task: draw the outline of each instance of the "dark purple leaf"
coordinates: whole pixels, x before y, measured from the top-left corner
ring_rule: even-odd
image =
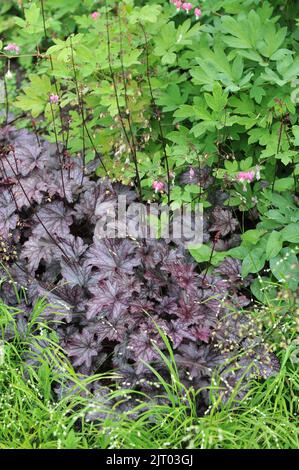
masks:
[[[66,238],[69,234],[69,226],[72,225],[73,219],[72,217],[73,211],[65,208],[62,201],[50,203],[41,208],[38,212],[38,216],[42,221],[47,229],[52,235],[56,234],[60,237]]]
[[[16,228],[17,223],[19,219],[18,215],[16,213],[16,206],[10,193],[8,190],[7,190],[0,193],[0,236],[6,240],[9,236],[10,232]]]
[[[123,289],[123,287],[114,281],[102,281],[99,286],[91,287],[90,291],[93,295],[92,299],[89,303],[89,308],[87,314],[88,319],[96,317],[96,316],[100,317],[106,314],[111,315],[112,318],[116,319],[126,312],[130,304],[131,292]]]
[[[18,183],[15,184],[12,190],[14,197],[19,208],[28,207],[35,202],[39,204],[42,202],[45,195],[47,191],[47,185],[38,175],[25,178],[21,178]]]
[[[42,259],[46,263],[51,263],[54,258],[59,258],[60,254],[59,250],[50,237],[49,238],[45,232],[45,236],[31,236],[29,240],[24,243],[23,248],[21,255],[21,259],[27,260],[28,264],[28,268],[30,272],[34,272],[38,267]]]
[[[235,231],[238,226],[238,221],[234,218],[229,210],[226,210],[219,207],[216,207],[213,212],[212,215],[213,219],[213,223],[209,230],[212,232],[218,232],[223,236],[225,236]]]
[[[96,357],[99,353],[99,347],[97,343],[94,338],[94,334],[85,329],[81,334],[77,334],[72,337],[67,345],[67,349],[68,355],[74,358],[74,365],[79,366],[84,365],[89,368],[94,357]]]
[[[87,255],[86,264],[88,266],[96,267],[103,273],[106,278],[111,278],[115,274],[132,274],[134,268],[140,264],[140,258],[136,252],[136,245],[132,242],[128,240],[119,240],[121,241],[105,239],[107,240],[95,240],[94,245],[89,250]]]

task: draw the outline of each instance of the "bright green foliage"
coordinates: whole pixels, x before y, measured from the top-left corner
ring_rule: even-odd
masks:
[[[256,229],[250,230],[243,233],[241,245],[226,252],[215,253],[212,261],[215,266],[226,256],[231,256],[242,260],[242,274],[245,278],[249,273],[258,273],[269,263],[270,271],[274,277],[273,281],[288,285],[289,288],[296,293],[299,283],[298,255],[299,251],[299,210],[297,200],[289,193],[280,194],[265,190],[259,200],[258,207],[261,220],[257,225]],[[259,294],[257,288],[259,284],[257,280],[252,286],[253,293],[257,298],[261,299],[261,294]],[[272,283],[269,277],[267,282]],[[203,247],[198,251],[203,252]],[[207,254],[206,262],[209,259]]]
[[[220,182],[226,173],[233,184],[229,203],[247,210],[254,206],[252,199],[261,192],[259,182],[246,194],[242,194],[241,185],[234,186],[233,181],[238,171],[254,170],[257,164],[262,178],[272,183],[277,166],[282,167],[275,183],[276,191],[292,190],[295,186],[295,178],[299,171],[299,162],[296,150],[298,129],[296,113],[299,63],[296,32],[284,25],[270,3],[248,0],[241,5],[230,0],[206,1],[201,23],[176,13],[174,8],[166,2],[147,2],[142,6],[136,6],[133,0],[117,2],[118,11],[109,6],[108,33],[105,6],[98,8],[101,15],[95,22],[90,16],[93,6],[92,1],[58,2],[51,0],[45,4],[45,34],[54,42],[38,65],[15,105],[36,117],[45,111],[50,137],[54,141],[53,117],[48,104],[48,97],[55,82],[59,92],[61,109],[69,116],[61,121],[57,109],[55,115],[57,132],[63,142],[67,140],[71,153],[86,152],[88,161],[94,158],[95,149],[104,154],[110,177],[126,182],[133,181],[135,174],[132,147],[136,153],[145,198],[151,196],[151,182],[158,179],[166,181],[165,153],[161,144],[164,139],[173,182],[177,184],[179,174],[190,166],[210,166]],[[30,54],[38,43],[40,52],[50,43],[45,41],[39,0],[24,5],[26,20],[16,19],[15,40],[22,44],[22,52]],[[157,111],[161,115],[162,137],[157,121]],[[174,189],[172,198],[175,202],[179,196]],[[291,168],[295,177],[287,176]],[[76,25],[78,33],[71,35]],[[82,118],[86,121],[82,132]],[[201,202],[205,202],[206,197],[203,193]],[[49,90],[49,77],[53,83]],[[151,92],[156,102],[153,106]]]

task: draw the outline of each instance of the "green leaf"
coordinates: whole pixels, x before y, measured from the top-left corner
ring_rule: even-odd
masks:
[[[299,126],[297,125],[296,125],[292,127],[292,131],[295,138],[293,142],[295,146],[298,146],[299,144]]]
[[[185,105],[181,105],[174,113],[174,117],[182,119],[188,119],[193,118],[195,114],[194,107],[190,105],[184,104]]]
[[[299,243],[299,223],[292,223],[294,224],[290,224],[286,227],[280,232],[283,240],[291,243]]]
[[[191,254],[196,261],[200,263],[209,261],[210,257],[211,257],[212,249],[207,245],[204,244],[197,248],[189,248],[189,250]]]
[[[129,22],[132,24],[136,24],[137,22],[146,23],[156,23],[161,11],[161,5],[147,5],[141,8],[135,7],[130,16],[129,17]]]
[[[240,164],[240,169],[243,171],[247,171],[251,169],[253,162],[253,161],[252,157],[249,157],[241,161]]]
[[[269,260],[273,258],[278,255],[278,254],[281,250],[283,245],[283,241],[282,237],[281,232],[273,231],[270,235],[267,242],[266,249],[266,259]]]
[[[220,84],[216,82],[214,85],[213,90],[213,95],[212,95],[205,93],[204,96],[207,103],[210,108],[214,111],[218,113],[222,111],[225,107],[227,103],[227,99],[228,99],[226,94],[224,94],[222,88]]]
[[[32,113],[33,117],[37,117],[44,111],[45,107],[48,102],[48,98],[51,92],[53,92],[51,83],[50,78],[45,75],[41,77],[37,75],[29,75],[30,80],[30,84],[24,88],[24,94],[20,95],[15,102],[15,106],[25,111],[29,111]]]
[[[255,111],[255,107],[254,102],[250,99],[249,95],[241,94],[240,98],[236,96],[231,97],[229,100],[229,104],[235,108],[234,112],[237,114],[248,115],[249,115]]]
[[[285,166],[293,162],[294,157],[298,156],[296,151],[288,150],[287,151],[281,152],[276,155],[276,158],[280,160]]]
[[[289,248],[284,248],[278,256],[274,258],[270,262],[270,267],[273,274],[277,279],[281,283],[286,283],[289,288],[293,291],[297,290],[299,282],[299,265],[297,257],[294,251]]]
[[[267,199],[277,207],[285,214],[285,210],[290,208],[291,207],[295,209],[296,208],[292,203],[292,199],[293,198],[288,195],[283,195],[276,193],[272,193],[272,190],[267,197]]]
[[[234,36],[227,36],[222,39],[231,47],[234,48],[252,48],[252,42],[250,38],[250,30],[248,26],[248,22],[246,22],[246,26],[244,28],[244,22],[237,21],[237,20],[230,16],[222,16],[222,24],[224,32],[228,33]]]
[[[225,159],[224,164],[225,168],[230,172],[232,172],[233,173],[238,171],[238,162],[235,160],[232,161],[226,160]]]
[[[179,111],[182,107],[182,106],[186,101],[188,96],[186,92],[181,93],[180,87],[176,84],[170,84],[165,93],[160,96],[157,100],[157,104],[163,107],[163,112],[169,112],[177,110]],[[191,116],[187,113],[188,114],[182,117],[190,118],[194,113],[193,106],[190,106],[191,110]]]
[[[191,129],[192,133],[194,133],[195,137],[199,137],[206,133],[207,131],[211,131],[215,130],[216,126],[216,122],[203,122],[196,125]]]
[[[245,258],[248,254],[249,251],[248,248],[242,245],[238,246],[240,247],[236,247],[231,249],[226,252],[227,255],[241,260]]]
[[[266,96],[266,92],[262,87],[255,85],[251,88],[250,93],[250,98],[253,98],[256,102],[256,103],[260,104],[262,100],[263,96]]]
[[[265,251],[264,249],[260,247],[256,247],[254,250],[250,251],[246,257],[244,259],[242,265],[242,276],[245,277],[250,273],[257,273],[263,269],[266,259]]]
[[[193,257],[198,263],[207,262],[211,259],[211,264],[215,266],[216,266],[227,256],[227,252],[214,252],[212,258],[212,260],[211,258],[212,250],[210,246],[204,244],[199,247],[189,248],[190,253]]]
[[[174,63],[175,63],[176,59],[176,54],[172,52],[168,52],[162,56],[162,60],[161,61],[163,65],[169,64],[170,65]]]
[[[294,186],[294,179],[291,177],[286,177],[288,178],[283,178],[276,181],[274,185],[274,190],[279,192],[283,192],[292,189]]]
[[[241,237],[246,244],[256,245],[260,239],[266,232],[265,230],[253,229],[254,230],[249,230],[242,234]]]
[[[243,59],[239,54],[235,59],[232,66],[232,70],[233,76],[234,76],[236,81],[239,81],[241,78],[243,73],[244,67],[244,63]]]
[[[266,305],[271,301],[275,300],[277,297],[277,290],[269,278],[263,277],[259,277],[252,282],[250,288],[253,295],[261,302]]]

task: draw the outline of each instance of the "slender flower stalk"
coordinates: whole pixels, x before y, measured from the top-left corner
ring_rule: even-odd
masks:
[[[124,53],[123,48],[123,43],[122,36],[123,38],[121,23],[121,17],[119,12],[118,11],[119,29],[120,54],[121,70],[124,89],[125,100],[125,104],[126,110],[125,115],[128,122],[128,125],[130,134],[132,141],[132,146],[134,150],[136,160],[137,162],[137,149],[134,135],[132,122],[131,119],[131,115],[129,107],[129,103],[127,89],[127,83],[125,71],[124,67],[123,54]]]
[[[209,268],[211,267],[212,261],[214,254],[216,245],[220,238],[220,232],[216,232],[215,236],[214,236],[211,253],[209,258],[208,262],[202,281],[202,286],[204,285],[208,272]]]
[[[77,74],[74,57],[74,52],[73,48],[72,39],[70,35],[71,59],[74,77],[75,86],[77,95],[78,104],[81,116],[82,122],[82,131],[83,145],[84,151],[83,149],[82,156],[83,164],[82,181],[83,181],[85,165],[85,136],[84,129],[86,133],[95,153],[95,155],[99,160],[105,172],[106,176],[108,176],[108,172],[106,167],[101,156],[98,152],[96,148],[93,140],[89,131],[86,121],[84,110],[84,105],[81,92],[80,92]],[[69,125],[68,123],[66,143],[65,147],[67,151],[69,136]]]
[[[4,72],[4,76],[3,81],[4,85],[5,103],[5,124],[6,126],[8,122],[9,108],[9,101],[7,85],[7,72]],[[7,71],[8,70],[8,66],[6,66]]]
[[[81,116],[82,122],[82,172],[81,185],[82,185],[84,177],[85,171],[85,138],[85,127],[86,127],[85,123],[84,106],[83,102],[82,95],[80,92],[76,69],[74,59],[74,54],[72,40],[72,36],[70,36],[71,55],[73,72],[74,74],[74,78],[77,96],[78,104]]]
[[[46,42],[48,41],[48,38],[46,26],[45,12],[44,7],[44,0],[40,0],[41,11],[43,24],[44,33],[44,37]],[[65,141],[63,127],[64,129],[63,122],[63,116],[61,107],[59,103],[58,102],[60,119],[61,126],[61,130],[63,143],[65,146]],[[57,81],[55,76],[53,73],[53,81],[57,97],[58,95],[59,97],[59,93]],[[52,72],[54,72],[54,68],[53,61],[51,55],[49,55],[49,59]]]
[[[159,128],[160,137],[162,145],[167,176],[167,191],[168,205],[170,205],[171,199],[171,176],[169,163],[166,148],[166,144],[162,127],[160,115],[158,113],[157,120]],[[140,26],[143,32],[145,43],[146,61],[147,79],[151,97],[152,105],[155,110],[157,110],[155,99],[153,93],[150,76],[149,59],[149,52],[147,35],[144,27],[140,22]]]
[[[38,146],[41,147],[41,144],[37,129],[35,119],[32,119],[31,122],[33,129],[37,142]]]
[[[281,146],[283,129],[284,127],[284,123],[283,116],[281,119],[278,137],[278,140],[276,152],[276,156],[279,154]],[[275,158],[274,175],[272,183],[272,193],[274,190],[277,174],[277,164],[278,160],[279,159]]]
[[[107,1],[105,0],[106,20],[106,27],[107,41],[108,55],[109,69],[113,85],[114,92],[119,119],[128,144],[133,158],[134,164],[137,183],[137,187],[139,199],[142,200],[142,196],[141,181],[138,166],[137,156],[136,149],[130,139],[122,116],[118,94],[115,77],[112,66],[111,49],[111,44],[109,26],[109,19],[108,12]]]
[[[55,120],[55,116],[54,112],[53,105],[50,99],[49,99],[52,117],[53,126],[55,139],[56,145],[57,154],[59,159],[60,168],[61,180],[64,197],[66,200],[66,195],[65,188],[63,170],[63,162],[61,156],[60,148],[59,147],[58,138]]]

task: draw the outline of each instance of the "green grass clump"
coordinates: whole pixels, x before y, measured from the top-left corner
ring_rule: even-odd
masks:
[[[16,328],[19,311],[0,304],[0,334],[11,337],[10,341],[3,341],[4,356],[0,366],[0,448],[21,449],[66,449],[119,448],[156,449],[168,448],[237,449],[277,449],[299,448],[298,411],[299,370],[289,359],[291,348],[281,355],[281,370],[277,375],[262,383],[255,382],[243,400],[237,401],[233,396],[226,404],[220,404],[217,387],[210,388],[211,405],[204,417],[198,417],[196,410],[199,391],[187,389],[179,380],[169,341],[165,338],[169,355],[160,354],[166,362],[171,376],[171,383],[166,383],[156,370],[152,369],[168,400],[164,403],[147,400],[147,410],[141,403],[129,412],[120,411],[120,407],[135,394],[136,399],[140,398],[134,391],[118,389],[108,391],[105,400],[115,404],[105,408],[104,400],[97,404],[89,391],[89,386],[93,381],[104,385],[109,379],[109,374],[86,378],[76,374],[58,343],[55,333],[38,319],[45,304],[41,302],[36,305],[31,317],[32,321],[20,333]],[[66,382],[70,385],[68,393],[58,400],[53,390]],[[87,421],[88,414],[92,411],[102,415],[95,421]]]

